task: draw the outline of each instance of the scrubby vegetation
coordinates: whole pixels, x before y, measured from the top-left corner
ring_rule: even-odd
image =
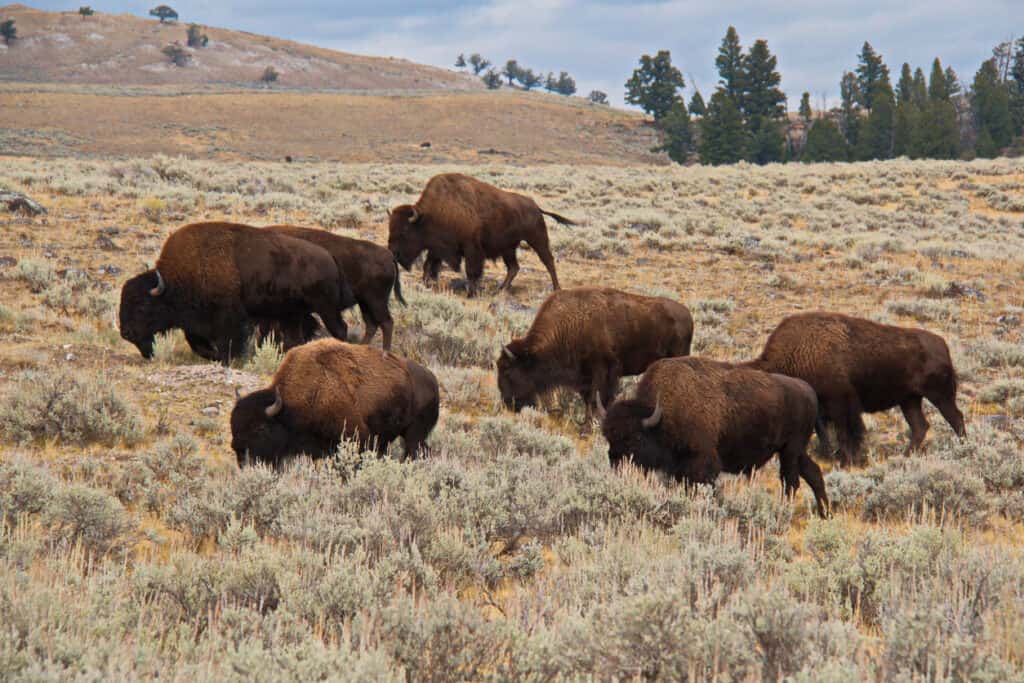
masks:
[[[1020,182],[1020,164],[935,162],[754,169],[474,168],[476,176],[533,196],[583,225],[550,229],[564,285],[601,284],[685,301],[694,313],[696,352],[724,359],[750,358],[783,314],[826,307],[899,324],[926,326],[948,337],[958,371],[969,438],[962,442],[934,418],[924,453],[904,459],[905,427],[898,413],[868,417],[867,466],[843,471],[821,457],[835,517],[819,522],[807,487],[787,502],[772,466],[752,478],[723,477],[718,487],[686,488],[627,467],[612,472],[599,432],[583,429],[580,399],[566,391],[514,416],[500,406],[492,366],[502,342],[525,331],[549,286],[547,274],[527,250],[512,294],[493,294],[504,270],[488,268],[482,297],[467,300],[461,275],[445,272],[436,292],[402,272],[406,308],[395,304],[395,352],[430,366],[442,386],[442,415],[427,459],[407,462],[361,454],[346,444],[327,461],[295,460],[281,471],[236,467],[227,423],[237,386],[244,393],[265,384],[281,355],[272,339],[227,369],[194,357],[180,331],[159,336],[153,363],[118,338],[115,306],[121,282],[154,260],[166,233],[188,220],[230,218],[258,224],[305,223],[384,242],[386,208],[413,198],[436,167],[213,163],[158,157],[105,162],[19,160],[0,168],[0,185],[31,194],[52,209],[48,217],[0,217],[13,238],[0,248],[0,677],[6,680],[138,678],[396,680],[1020,680],[1024,657],[1024,377],[1019,278],[1024,241],[1020,215],[985,189]]]

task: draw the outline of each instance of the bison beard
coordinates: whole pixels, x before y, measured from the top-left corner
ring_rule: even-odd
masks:
[[[344,338],[348,332],[340,313],[346,291],[333,258],[321,247],[283,235],[275,235],[244,225],[225,223],[200,223],[182,227],[167,238],[155,269],[130,279],[123,285],[119,314],[122,337],[136,345],[144,357],[152,358],[155,334],[181,327],[194,351],[205,357],[225,363],[243,350],[256,318],[280,318],[317,313],[333,336]]]
[[[270,386],[239,399],[231,415],[232,445],[241,466],[251,460],[278,465],[286,458],[303,453],[316,457],[332,455],[342,438],[353,438],[365,449],[372,448],[383,454],[391,442],[400,437],[404,440],[406,458],[426,451],[425,441],[439,416],[439,389],[436,379],[429,371],[417,364],[371,348],[325,339],[301,346],[287,353]]]
[[[389,235],[388,246],[398,263],[407,271],[423,251],[428,252],[424,267],[424,280],[436,279],[442,262],[458,272],[464,258],[471,296],[478,291],[485,260],[502,258],[508,270],[499,291],[510,287],[519,270],[517,250],[521,242],[526,242],[535,252],[545,266],[551,278],[553,289],[558,290],[559,284],[543,215],[549,215],[561,224],[574,225],[572,221],[557,214],[540,209],[533,200],[520,194],[504,191],[476,179],[460,174],[441,174],[431,179],[415,205],[401,205],[389,212]]]
[[[602,416],[602,430],[609,445],[609,458],[613,467],[629,456],[642,469],[661,471],[676,479],[697,483],[713,483],[721,472],[749,474],[766,464],[778,452],[781,476],[787,496],[793,496],[802,477],[814,491],[818,515],[826,518],[829,505],[820,467],[805,453],[816,419],[817,405],[812,388],[800,380],[697,358],[670,358],[653,363],[640,381],[636,399],[615,401]]]
[[[865,431],[862,414],[900,407],[911,430],[911,436],[905,454],[921,448],[929,426],[922,409],[922,399],[926,398],[937,408],[958,436],[963,437],[966,433],[963,415],[956,405],[957,379],[947,345],[941,337],[921,329],[902,328],[835,313],[811,312],[788,317],[772,332],[761,355],[747,366],[800,378],[812,386],[818,397],[819,417],[816,426],[822,453],[830,451],[827,424],[834,424],[838,438],[840,465],[846,467],[859,454]]]

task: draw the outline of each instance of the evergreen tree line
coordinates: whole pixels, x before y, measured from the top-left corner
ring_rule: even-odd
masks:
[[[681,164],[692,160],[695,154],[701,163],[717,165],[745,161],[760,164],[793,160],[814,161],[872,160],[897,157],[945,159],[976,156],[991,157],[999,154],[1024,135],[1024,39],[1000,44],[980,67],[966,92],[952,68],[945,68],[936,57],[927,78],[923,70],[903,63],[895,89],[883,58],[865,41],[855,67],[840,78],[840,105],[827,112],[813,112],[809,92],[802,95],[798,114],[804,121],[805,136],[788,136],[790,127],[776,59],[765,40],[758,40],[745,51],[734,27],[729,27],[714,60],[719,77],[716,88],[707,103],[696,89],[687,105],[682,96],[686,83],[667,50],[644,56],[626,84],[626,100],[652,115],[666,142],[659,149]]]
[[[489,89],[498,89],[502,84],[502,79],[506,79],[511,88],[517,81],[521,87],[528,91],[540,86],[549,92],[555,92],[567,96],[575,94],[577,88],[574,78],[567,72],[562,70],[557,77],[552,71],[545,76],[531,69],[520,66],[516,59],[509,59],[500,71],[491,68],[491,62],[476,52],[467,57],[460,53],[455,62],[456,68],[471,68],[474,74],[480,76]]]

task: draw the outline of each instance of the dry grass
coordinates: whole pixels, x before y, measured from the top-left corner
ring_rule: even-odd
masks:
[[[782,501],[773,466],[752,481],[726,477],[718,491],[689,492],[634,471],[609,472],[600,436],[580,435],[575,398],[511,418],[498,404],[490,363],[502,341],[523,329],[549,289],[548,275],[529,251],[511,294],[494,296],[503,268],[489,264],[481,299],[451,293],[461,275],[442,274],[442,292],[424,291],[416,273],[402,280],[411,307],[396,306],[396,348],[432,366],[443,383],[442,416],[429,460],[403,464],[344,452],[329,466],[236,473],[227,424],[235,389],[259,387],[275,357],[270,348],[244,372],[199,362],[168,336],[158,362],[147,363],[117,335],[114,308],[120,283],[154,259],[166,234],[186,221],[215,218],[322,225],[384,243],[386,207],[412,199],[439,166],[204,162],[160,157],[110,161],[11,159],[0,171],[0,186],[25,191],[51,210],[43,218],[0,217],[0,264],[0,314],[0,395],[23,390],[33,376],[105,378],[137,423],[131,439],[78,445],[51,434],[0,443],[0,622],[14,630],[0,640],[0,665],[23,676],[144,677],[158,671],[183,678],[316,677],[455,679],[568,677],[757,680],[873,679],[1011,680],[1023,665],[1024,460],[1020,414],[1024,214],[984,188],[1022,182],[1019,162],[919,162],[722,169],[576,166],[475,166],[467,172],[536,197],[542,206],[584,222],[579,228],[550,227],[563,286],[599,283],[639,292],[670,294],[692,306],[700,352],[726,359],[751,357],[780,318],[797,310],[830,309],[935,330],[951,342],[971,439],[960,445],[934,411],[926,453],[904,461],[905,426],[896,412],[868,417],[868,468],[827,475],[836,519],[814,521],[806,486],[794,504]]]

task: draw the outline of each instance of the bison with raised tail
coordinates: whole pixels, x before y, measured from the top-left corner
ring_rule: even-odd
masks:
[[[463,174],[450,173],[433,176],[415,204],[398,206],[389,212],[389,234],[388,247],[402,267],[408,270],[419,255],[426,250],[427,258],[424,267],[424,280],[436,279],[442,261],[458,272],[464,259],[471,295],[477,292],[486,260],[503,259],[507,269],[507,274],[499,289],[509,288],[518,271],[517,248],[523,240],[532,248],[545,266],[551,278],[553,289],[558,290],[559,285],[544,216],[550,216],[561,224],[574,225],[573,221],[554,213],[540,209],[532,199],[516,193],[505,191]]]
[[[713,483],[721,472],[749,474],[766,464],[778,452],[780,460],[780,475],[787,495],[794,494],[802,477],[814,492],[818,514],[826,518],[829,505],[821,470],[806,452],[818,412],[814,390],[801,380],[700,358],[669,358],[652,363],[639,382],[635,399],[615,401],[602,416],[602,430],[609,445],[609,458],[613,467],[629,456],[642,469],[661,471],[676,479],[699,483]]]
[[[555,387],[566,386],[579,391],[589,411],[596,404],[598,393],[607,403],[614,399],[621,376],[641,374],[652,362],[661,358],[689,355],[693,333],[693,319],[686,306],[667,298],[642,296],[607,288],[584,287],[554,292],[542,304],[527,334],[503,347],[497,362],[498,386],[505,406],[516,410],[535,404],[539,395]]]
[[[365,327],[362,343],[369,344],[379,327],[382,333],[384,350],[390,350],[393,331],[393,320],[389,308],[389,300],[393,287],[396,299],[404,305],[405,301],[401,292],[399,270],[394,257],[388,249],[367,241],[336,235],[323,230],[287,225],[273,225],[265,229],[273,232],[305,240],[326,249],[332,256],[348,282],[361,313]],[[308,318],[302,322],[302,329],[291,329],[283,331],[287,338],[294,339],[305,336],[304,341],[310,339],[317,326],[310,326]]]
[[[784,374],[804,380],[814,388],[819,402],[819,419],[816,427],[823,453],[828,451],[827,423],[834,423],[837,432],[840,464],[845,467],[858,452],[865,432],[861,413],[881,412],[899,405],[912,431],[906,453],[921,447],[929,426],[922,409],[922,398],[927,398],[940,412],[958,436],[963,437],[966,433],[963,415],[956,405],[957,378],[946,342],[939,336],[921,329],[895,327],[836,313],[810,312],[791,316],[783,320],[771,334],[760,356],[747,365],[761,370]]]
[[[436,424],[439,413],[439,385],[433,374],[418,364],[367,346],[348,344],[325,338],[296,348],[286,354],[269,387],[238,399],[231,416],[232,446],[241,465],[250,460],[278,465],[286,457],[304,453],[314,457],[330,456],[343,438],[357,439],[362,448],[373,448],[383,454],[390,443],[399,437],[403,437],[406,457],[414,456],[425,447],[425,440]]]
[[[240,224],[211,222],[183,226],[166,239],[154,269],[129,279],[122,288],[119,314],[121,336],[135,345],[144,357],[151,358],[156,334],[175,328],[182,328],[189,343],[198,354],[209,359],[225,362],[243,351],[254,320],[261,318],[281,319],[318,314],[331,334],[343,340],[348,332],[339,312],[355,302],[351,291],[329,252],[310,242]]]

